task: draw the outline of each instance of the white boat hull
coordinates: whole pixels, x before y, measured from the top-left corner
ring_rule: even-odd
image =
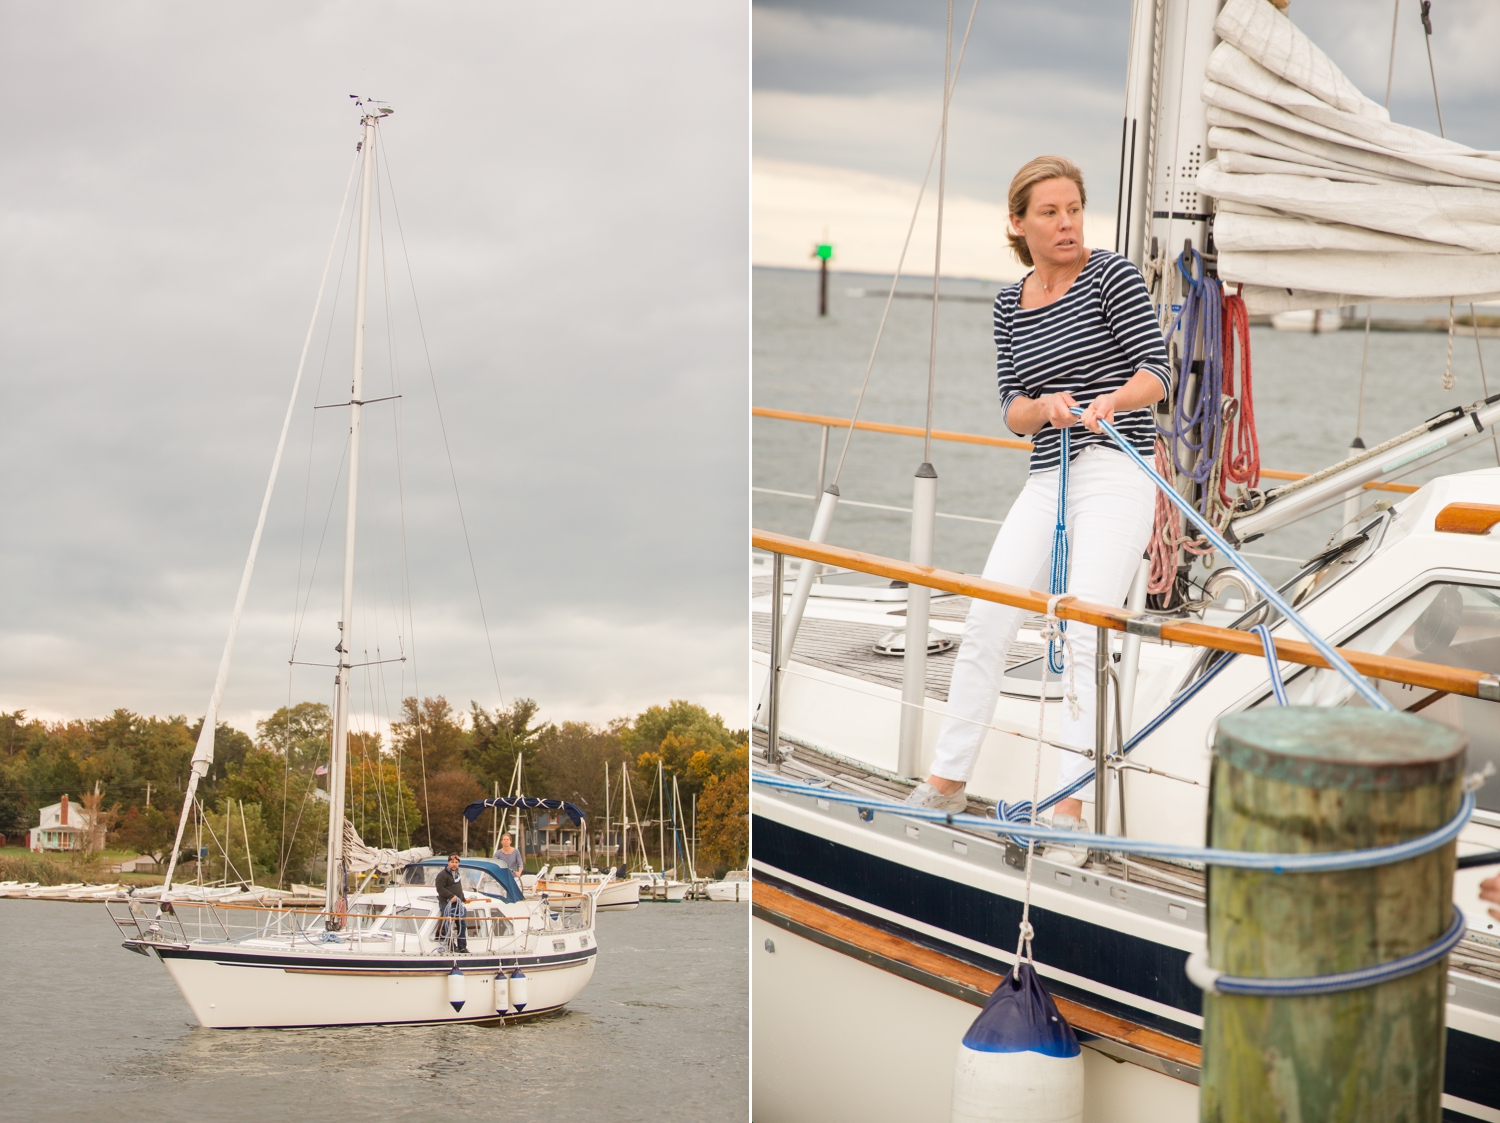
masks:
[[[641,898],[640,883],[633,881],[612,881],[598,893],[595,908],[608,911],[623,911],[638,908]],[[536,882],[534,888],[536,892],[553,892],[577,893],[579,888],[576,880],[563,879]],[[598,884],[591,885],[585,882],[585,891],[593,893]]]
[[[748,903],[751,899],[751,883],[747,881],[728,881],[708,884],[705,889],[709,901],[728,902],[741,902]]]
[[[980,1008],[827,948],[757,918],[752,921],[754,1100],[757,1120],[767,1123],[810,1123],[830,1119],[899,1119],[909,1123],[950,1123],[955,1049]],[[1085,1123],[1194,1123],[1198,1118],[1197,1086],[1134,1064],[1122,1064],[1085,1046]]]
[[[579,994],[594,973],[595,947],[560,955],[509,957],[477,956],[433,957],[413,962],[404,957],[324,955],[320,953],[268,955],[197,946],[191,948],[154,948],[200,1024],[208,1028],[291,1027],[463,1023],[502,1020],[494,1005],[494,979],[501,964],[509,973],[519,961],[528,982],[529,1001],[524,1011],[512,1011],[506,1020],[556,1011]],[[465,974],[465,1002],[457,1011],[449,1002],[448,974],[456,963]]]

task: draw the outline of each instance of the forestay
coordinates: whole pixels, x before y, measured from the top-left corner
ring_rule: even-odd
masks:
[[[1221,280],[1241,283],[1251,313],[1367,303],[1413,303],[1457,299],[1464,302],[1500,298],[1500,153],[1479,151],[1390,120],[1388,111],[1361,93],[1321,50],[1267,0],[1228,0],[1214,25],[1221,41],[1209,58],[1202,95],[1208,107],[1209,145],[1217,154],[1199,173],[1199,190],[1215,199],[1214,237]]]

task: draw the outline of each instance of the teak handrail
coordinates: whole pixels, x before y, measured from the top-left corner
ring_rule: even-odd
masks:
[[[752,545],[775,554],[789,555],[1044,614],[1050,595],[967,575],[761,530],[752,530]],[[1260,638],[1251,632],[1184,621],[1143,617],[1123,609],[1070,598],[1058,603],[1058,617],[1113,630],[1150,634],[1165,640],[1239,654],[1264,656]],[[1500,676],[1483,672],[1337,648],[1356,670],[1369,677],[1500,702]],[[1275,647],[1280,660],[1315,667],[1330,666],[1308,642],[1276,637]]]
[[[1029,441],[934,429],[932,439],[1028,451],[1035,447]],[[752,415],[766,418],[821,425],[833,428],[849,428],[851,421],[847,418],[758,407],[752,407]],[[920,427],[899,425],[860,420],[853,422],[853,427],[858,430],[917,437],[923,437],[926,431]],[[1414,485],[1371,481],[1361,485],[1364,490],[1382,490],[1407,494],[1416,492],[1419,488]],[[1260,473],[1265,478],[1292,481],[1304,478],[1310,474],[1263,468]]]

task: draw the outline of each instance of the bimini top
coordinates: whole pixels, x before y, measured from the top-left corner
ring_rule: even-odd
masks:
[[[466,857],[460,859],[460,876],[467,891],[495,898],[508,903],[516,903],[523,900],[524,894],[509,868],[503,863],[491,859]],[[446,858],[433,858],[406,866],[402,875],[402,883],[410,885],[433,885],[440,870],[446,866]]]
[[[567,814],[575,826],[580,825],[584,817],[583,812],[573,804],[560,800],[518,796],[493,798],[473,802],[466,806],[463,812],[464,817],[470,822],[474,822],[483,811],[494,807],[559,810]]]

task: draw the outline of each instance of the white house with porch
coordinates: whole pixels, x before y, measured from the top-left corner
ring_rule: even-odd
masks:
[[[63,793],[60,802],[40,809],[38,826],[30,829],[28,836],[28,848],[33,852],[83,850],[86,846],[89,829],[88,816],[81,806],[71,805],[67,795]]]

